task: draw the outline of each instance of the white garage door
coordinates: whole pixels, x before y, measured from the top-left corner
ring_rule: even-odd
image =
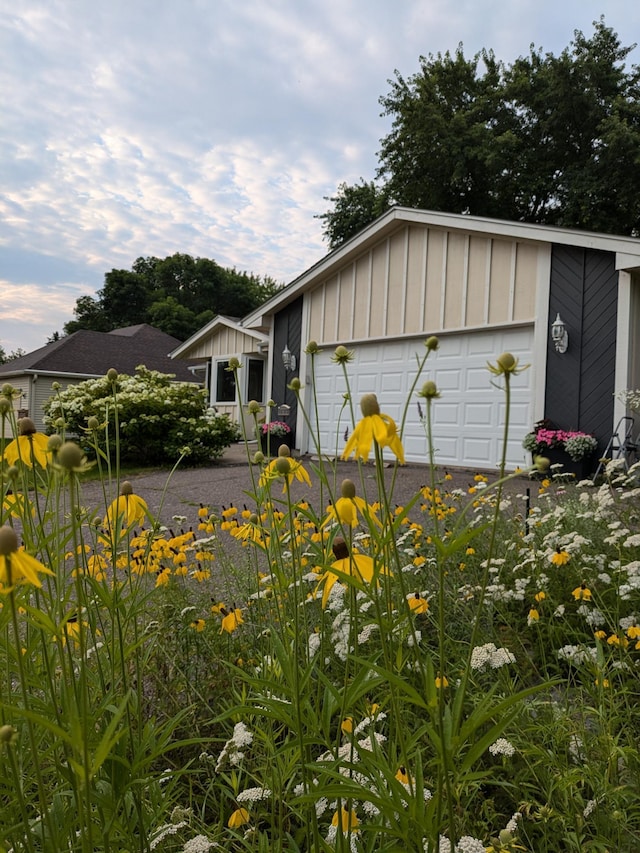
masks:
[[[493,362],[501,352],[510,351],[524,364],[532,364],[533,327],[445,336],[441,338],[439,349],[430,355],[416,390],[428,379],[435,380],[441,395],[433,404],[433,428],[436,463],[440,465],[492,469],[500,462],[505,408],[504,392],[490,383],[495,379],[487,368],[487,361]],[[394,418],[400,428],[404,406],[417,370],[416,354],[423,357],[425,337],[418,339],[354,345],[354,361],[347,365],[357,420],[360,416],[359,399],[363,394],[373,392],[377,394],[381,410]],[[325,349],[316,358],[316,387],[322,451],[329,454],[340,453],[344,447],[345,431],[351,424],[348,406],[343,408],[346,385],[341,367],[330,361],[334,350]],[[526,463],[525,453],[521,445],[522,438],[533,426],[533,368],[531,367],[512,380],[511,428],[508,449],[508,464],[511,469]],[[425,403],[416,394],[409,404],[403,438],[407,461],[428,462],[425,429],[420,419],[418,401],[425,412]],[[315,453],[315,445],[310,440],[307,450]]]

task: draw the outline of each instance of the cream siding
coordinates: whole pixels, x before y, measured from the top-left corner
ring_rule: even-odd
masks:
[[[467,238],[465,234],[449,233],[447,248],[447,254],[445,294],[444,329],[456,329],[464,326],[463,314],[465,289],[465,256],[467,244]]]
[[[328,280],[325,286],[324,299],[324,304],[323,308],[324,312],[322,327],[322,340],[337,340],[336,329],[336,325],[338,305],[338,277],[337,275]]]
[[[309,312],[309,331],[308,340],[320,341],[324,339],[323,329],[324,309],[324,295],[325,287],[322,283],[320,286],[315,288],[308,296]]]
[[[466,326],[481,326],[486,324],[487,313],[486,308],[488,273],[491,254],[491,242],[483,238],[470,237],[468,271],[468,280],[465,321]]]
[[[257,348],[257,340],[252,336],[226,326],[220,326],[218,330],[196,344],[180,357],[183,359],[210,358],[256,352]]]
[[[515,294],[513,318],[516,322],[530,319],[535,315],[536,287],[538,259],[541,249],[537,246],[519,243],[518,247],[516,269],[516,277]]]
[[[408,231],[407,282],[424,282],[425,274],[426,244],[427,233],[425,229],[412,227]],[[405,287],[404,328],[407,334],[422,333],[423,329],[422,318],[424,314],[424,305],[425,287]]]
[[[350,340],[352,337],[353,315],[353,265],[349,265],[343,271],[339,277],[336,332],[335,340]]]
[[[404,319],[402,308],[406,286],[406,228],[392,237],[389,242],[388,286],[385,294],[387,301],[383,309],[385,313],[386,325],[384,333],[386,336],[395,337],[403,333]]]
[[[383,337],[387,334],[385,318],[386,302],[385,295],[388,283],[388,267],[389,247],[387,240],[372,250],[372,260],[373,264],[372,273],[369,317],[368,315],[369,327],[365,337]]]
[[[424,329],[434,333],[442,329],[442,322],[444,279],[443,270],[446,270],[446,244],[447,232],[434,230],[427,230],[427,258],[425,287],[426,293],[426,311],[424,319]]]
[[[512,264],[512,245],[511,241],[494,240],[492,250],[492,263],[490,281],[488,325],[504,324],[510,321],[509,308],[509,299]]]
[[[369,331],[369,320],[371,285],[371,269],[372,255],[369,253],[354,263],[355,275],[353,332],[350,339],[356,339],[367,338]]]
[[[410,225],[400,229],[327,278],[309,296],[309,338],[322,342],[337,343],[486,327],[499,326],[534,321],[538,272],[546,251],[539,244],[453,231],[421,225]]]

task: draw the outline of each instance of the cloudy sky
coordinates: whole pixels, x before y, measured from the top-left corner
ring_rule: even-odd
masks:
[[[390,129],[377,104],[396,68],[406,77],[418,70],[418,56],[454,50],[461,41],[467,57],[486,46],[507,63],[528,52],[530,43],[556,54],[569,44],[576,28],[590,35],[593,21],[603,14],[626,46],[640,31],[640,3],[623,0],[266,0],[0,0],[0,344],[7,350],[34,350],[71,318],[77,297],[96,293],[110,268],[130,268],[137,257],[182,252],[289,282],[327,253],[316,215],[328,209],[323,197],[334,194],[339,183],[374,178],[379,140]],[[639,64],[639,49],[630,58]]]

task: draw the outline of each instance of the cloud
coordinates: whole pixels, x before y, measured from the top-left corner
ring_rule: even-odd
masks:
[[[325,254],[319,219],[339,183],[374,178],[380,139],[389,131],[389,119],[380,117],[379,97],[387,93],[396,67],[405,77],[417,72],[419,55],[455,49],[462,40],[467,57],[486,45],[507,62],[528,51],[530,41],[557,52],[568,44],[576,27],[588,32],[600,13],[597,0],[571,0],[559,5],[548,0],[407,0],[393,5],[386,0],[273,0],[216,0],[134,0],[71,4],[66,0],[31,0],[5,13],[0,34],[3,116],[0,131],[0,270],[4,279],[0,299],[0,341],[32,350],[71,317],[76,297],[98,289],[110,268],[130,268],[137,257],[185,252],[284,281],[296,277]],[[623,44],[640,25],[640,8],[623,0],[608,0],[606,22],[620,33]],[[24,307],[26,292],[34,305]]]

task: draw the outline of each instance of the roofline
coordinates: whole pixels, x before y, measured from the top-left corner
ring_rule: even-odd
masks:
[[[21,370],[16,370],[0,374],[0,383],[4,377],[12,377],[24,375],[31,375],[36,378],[40,376],[46,376],[62,378],[85,379],[96,379],[103,378],[107,375],[104,373],[97,374],[77,373],[66,372],[54,370],[43,370],[35,368],[26,368]],[[180,379],[179,382],[189,383],[188,379]],[[176,375],[174,374],[164,374],[167,375]]]
[[[265,336],[260,333],[248,328],[237,322],[223,315],[217,315],[211,321],[195,333],[178,347],[169,353],[169,358],[174,358],[178,357],[208,335],[217,326],[221,325],[226,326],[254,338],[259,341],[266,341]]]
[[[67,378],[67,377],[88,379],[93,378],[98,378],[105,374],[97,374],[75,373],[53,370],[49,370],[34,368],[22,368],[24,369],[5,372],[0,374],[0,380],[4,377],[20,375],[31,375],[36,377],[41,375],[46,376],[53,376]]]
[[[279,307],[291,301],[313,280],[338,262],[347,260],[349,256],[361,252],[369,243],[396,228],[398,224],[420,224],[500,236],[543,243],[559,243],[566,245],[610,251],[616,254],[616,269],[640,267],[640,239],[552,226],[457,214],[395,206],[383,214],[347,241],[324,257],[250,314],[242,319],[245,326],[260,327],[265,324],[265,319]]]

